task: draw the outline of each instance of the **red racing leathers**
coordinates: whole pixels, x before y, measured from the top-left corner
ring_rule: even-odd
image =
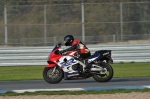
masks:
[[[84,44],[79,40],[73,40],[71,47],[67,48],[68,49],[63,50],[63,52],[68,51],[79,50],[80,58],[83,58],[84,59],[90,56],[91,55],[90,50],[84,45],[86,44]]]

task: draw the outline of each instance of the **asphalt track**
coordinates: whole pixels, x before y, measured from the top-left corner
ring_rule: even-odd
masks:
[[[96,82],[93,78],[81,80],[62,80],[60,83],[56,84],[50,84],[46,82],[43,80],[36,80],[20,81],[0,81],[0,93],[3,93],[8,91],[17,90],[29,90],[33,89],[38,91],[40,89],[45,90],[43,89],[48,90],[48,89],[52,91],[58,89],[72,89],[70,90],[77,89],[81,90],[79,89],[81,88],[85,90],[95,90],[110,89],[114,89],[121,88],[128,89],[145,88],[141,86],[147,86],[146,88],[149,88],[150,88],[150,77],[143,77],[141,78],[113,78],[111,81],[103,83]]]

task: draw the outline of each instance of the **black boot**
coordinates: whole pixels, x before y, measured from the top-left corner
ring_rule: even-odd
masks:
[[[88,63],[85,68],[85,72],[90,71],[90,69],[92,66],[93,65]]]

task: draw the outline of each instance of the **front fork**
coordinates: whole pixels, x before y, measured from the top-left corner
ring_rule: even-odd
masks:
[[[56,65],[53,69],[52,74],[54,74],[56,69]]]

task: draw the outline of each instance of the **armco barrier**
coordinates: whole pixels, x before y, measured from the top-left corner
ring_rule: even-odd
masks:
[[[0,66],[12,66],[29,65],[46,65],[47,63],[48,54],[50,53],[53,48],[53,46],[41,46],[39,47],[0,47]],[[150,44],[115,44],[99,44],[95,45],[87,45],[87,46],[91,51],[93,53],[98,50],[112,50],[112,57],[114,61],[114,63],[123,62],[133,62],[131,61],[138,62],[149,62],[150,60]],[[62,46],[62,48],[65,48],[65,46]]]

